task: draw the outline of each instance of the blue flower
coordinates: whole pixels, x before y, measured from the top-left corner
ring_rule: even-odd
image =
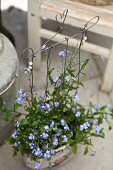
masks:
[[[61,119],[61,125],[63,125],[64,127],[65,123],[64,119]]]
[[[43,139],[47,139],[49,135],[47,133],[43,133],[40,135]]]
[[[65,57],[66,55],[64,51],[61,51],[57,54],[61,57]]]
[[[38,146],[37,149],[36,148],[34,155],[36,156],[40,156],[38,157],[42,156],[42,151]]]
[[[18,143],[16,142],[15,141],[15,146],[18,147]]]
[[[16,123],[17,128],[18,126],[19,128],[20,123],[18,120]]]
[[[83,124],[84,128],[84,129],[88,129],[89,126],[90,128],[90,124],[87,122],[86,122]]]
[[[16,103],[20,104],[24,102],[23,98],[21,96],[17,98]]]
[[[108,120],[108,113],[106,113],[105,118],[105,120]]]
[[[72,109],[73,113],[76,113],[78,111],[76,110],[78,109],[74,108]]]
[[[45,103],[46,109],[49,109],[50,107],[51,106],[47,103]]]
[[[89,122],[92,123],[95,121],[92,119],[91,118]]]
[[[29,143],[30,149],[33,149],[35,145],[34,143]]]
[[[24,68],[24,73],[27,74],[25,73],[30,73],[31,72],[30,68]]]
[[[37,104],[37,108],[41,107],[40,106],[40,104]]]
[[[91,126],[90,125],[89,122],[86,122],[82,125],[80,125],[80,131],[83,131],[85,129],[89,129],[87,128]]]
[[[53,127],[54,125],[54,121],[52,121],[50,125],[50,127]]]
[[[49,158],[51,157],[50,152],[48,149],[45,154],[44,152],[44,158],[48,159]]]
[[[101,59],[104,63],[105,59],[104,56],[101,56]]]
[[[94,157],[96,155],[96,151],[95,151],[91,154],[90,155]]]
[[[18,145],[22,142],[19,141],[17,142],[15,142],[15,146],[18,147]]]
[[[56,165],[55,164],[55,163],[51,163],[50,168]]]
[[[7,102],[3,101],[3,104],[6,105],[6,103]]]
[[[26,160],[26,166],[28,167],[29,164]]]
[[[80,131],[83,131],[84,130],[84,126],[82,125],[80,125]]]
[[[68,140],[67,136],[65,135],[61,136],[65,139],[61,142],[67,142]]]
[[[55,83],[58,81],[58,77],[56,77],[52,79],[54,84]]]
[[[53,149],[51,149],[51,154],[54,154],[55,152],[55,150]]]
[[[40,164],[39,163],[35,163],[34,169],[35,168],[37,170],[40,168]]]
[[[59,102],[54,102],[54,106],[57,107],[59,106]]]
[[[18,141],[18,145],[19,144],[22,142]]]
[[[60,132],[56,134],[56,136],[60,136],[62,134]]]
[[[70,137],[73,137],[73,131],[71,131],[71,133]]]
[[[58,138],[55,137],[53,140],[53,145],[57,146],[58,144]]]
[[[47,145],[44,146],[45,151],[47,148],[48,150],[48,142]]]
[[[26,97],[26,93],[24,93],[20,95],[21,98],[25,98]]]
[[[19,89],[18,92],[18,94],[22,95],[23,91],[23,89]]]
[[[96,127],[96,134],[99,135],[100,133],[100,128]]]
[[[33,134],[31,133],[29,137],[28,136],[29,140],[34,140],[35,138]]]
[[[108,104],[110,103],[106,104],[106,106],[109,110],[110,107],[110,104]]]
[[[43,128],[47,131],[49,130],[49,126],[47,125]]]
[[[82,112],[78,111],[77,112],[75,115],[76,117],[80,117],[81,113]]]
[[[40,97],[43,99],[44,99],[46,94],[45,91],[43,91]]]
[[[96,103],[94,106],[94,109],[98,110],[99,108],[99,107]]]
[[[13,134],[12,132],[12,138],[16,139],[18,137],[17,134],[16,130]]]
[[[64,130],[70,130],[69,126],[67,125],[65,125],[64,128]]]
[[[78,102],[79,100],[78,96],[76,94],[73,100],[74,102]]]
[[[91,112],[93,115],[96,111],[97,110],[93,107],[91,110]]]
[[[70,80],[68,76],[66,76],[65,79],[68,83],[69,81]]]

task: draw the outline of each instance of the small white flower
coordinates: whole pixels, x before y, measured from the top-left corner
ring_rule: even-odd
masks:
[[[85,37],[84,35],[83,40],[86,41],[87,39],[86,35]]]
[[[45,43],[41,48],[43,51],[46,47],[46,46]]]
[[[66,76],[65,79],[68,83],[69,81],[70,80],[68,76]]]
[[[32,66],[29,66],[30,71],[32,68]]]
[[[31,62],[29,62],[29,66],[32,66],[34,64]]]
[[[71,79],[75,81],[77,79],[75,77],[71,77],[73,78]]]

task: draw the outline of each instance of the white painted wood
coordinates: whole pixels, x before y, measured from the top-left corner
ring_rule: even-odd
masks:
[[[109,49],[93,44],[86,42],[85,42],[81,48],[82,50],[95,53],[96,54],[103,56],[107,58],[108,58],[110,51]],[[44,29],[40,29],[40,36],[43,38],[47,37],[45,38],[49,39],[55,35],[55,32]],[[63,42],[61,43],[66,45],[65,37],[69,37],[61,34],[57,34],[59,35],[55,36],[53,40],[57,42]],[[71,38],[69,41],[69,45],[75,47],[78,41],[74,38]]]
[[[55,18],[56,14],[63,13],[64,10],[67,9],[69,10],[65,23],[76,27],[83,28],[83,24],[87,23],[90,19],[96,16],[100,16],[100,19],[98,23],[89,30],[95,33],[113,38],[113,5],[111,5],[103,7],[92,6],[78,2],[80,1],[78,0],[28,0],[28,6],[29,6],[28,11],[28,37],[29,47],[31,47],[36,51],[40,48],[41,44],[40,41],[40,37],[47,38],[47,39],[52,37],[55,33],[51,31],[47,30],[41,28],[41,24],[40,17],[45,17],[49,19],[55,20]],[[111,90],[113,82],[112,70],[113,64],[113,46],[110,50],[106,48],[93,44],[87,42],[86,41],[82,47],[82,49],[87,51],[93,53],[104,56],[104,57],[108,58],[108,62],[105,73],[104,78],[104,83],[102,86],[102,90],[108,92]],[[42,55],[38,53],[36,59],[35,65],[35,69],[38,69],[40,66],[41,56]],[[63,40],[66,36],[58,34],[54,39],[54,41],[59,41]],[[77,42],[74,38],[68,41],[70,41],[70,45],[74,46]],[[36,16],[32,16],[33,13]],[[61,43],[65,44],[65,41]],[[95,22],[93,20],[92,24]]]
[[[101,87],[102,91],[109,93],[112,89],[113,85],[113,43],[112,46],[109,57],[106,68],[103,79],[103,83]]]
[[[41,45],[41,42],[39,32],[41,25],[41,20],[39,14],[39,8],[40,0],[28,0],[28,47],[33,49],[34,51],[34,52],[38,50],[36,49],[39,49]],[[37,53],[35,58],[34,60],[34,64],[33,68],[36,70],[40,68],[41,60],[41,54],[39,53]],[[31,54],[29,51],[29,55]]]

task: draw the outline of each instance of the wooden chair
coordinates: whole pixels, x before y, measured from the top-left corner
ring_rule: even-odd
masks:
[[[66,24],[77,27],[82,28],[83,28],[83,24],[87,23],[90,19],[96,16],[99,16],[100,18],[99,22],[93,27],[89,30],[92,32],[96,33],[113,38],[113,5],[105,6],[98,6],[100,7],[87,5],[79,2],[79,0],[32,0],[28,0],[28,46],[34,49],[35,51],[40,48],[41,44],[41,37],[49,39],[51,37],[56,33],[49,30],[41,28],[41,17],[45,17],[52,20],[55,20],[55,15],[61,13],[66,9],[68,9],[69,10],[65,23]],[[103,78],[102,90],[106,92],[110,92],[112,88],[113,84],[113,42],[111,49],[105,48],[104,47],[93,44],[86,42],[82,47],[83,50],[103,56],[107,58],[108,60],[105,72]],[[39,69],[41,65],[41,57],[39,52],[37,55],[37,59],[34,65],[34,69]],[[60,34],[58,34],[54,39],[55,42],[63,40],[65,36]],[[70,39],[69,44],[73,46],[76,42],[76,40],[74,39]]]

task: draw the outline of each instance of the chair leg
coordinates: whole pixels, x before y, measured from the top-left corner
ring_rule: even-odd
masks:
[[[35,53],[40,47],[41,45],[40,31],[41,23],[41,19],[39,15],[39,0],[28,0],[28,47],[33,49]],[[35,70],[38,70],[40,68],[41,62],[41,53],[39,53],[41,52],[37,53],[35,58],[34,59],[34,66],[33,66]],[[29,51],[29,55],[31,54]]]
[[[101,87],[102,91],[107,92],[105,93],[109,93],[112,89],[113,85],[113,43],[112,46],[108,60],[106,68],[103,79],[103,83]]]

